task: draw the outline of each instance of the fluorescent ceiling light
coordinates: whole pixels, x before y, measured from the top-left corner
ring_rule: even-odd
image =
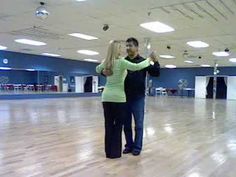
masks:
[[[58,57],[62,55],[57,54],[47,53],[42,53],[42,55],[54,57]]]
[[[71,36],[83,39],[88,40],[95,40],[99,38],[96,37],[84,34],[78,33],[71,33],[73,34],[68,34]]]
[[[176,66],[174,65],[165,65],[166,69],[167,68],[173,69],[171,68],[176,68]]]
[[[230,62],[232,62],[236,63],[236,58],[233,58],[229,59]]]
[[[92,62],[98,62],[98,60],[94,59],[84,59],[85,61]]]
[[[159,57],[169,59],[171,59],[176,58],[174,56],[170,55],[159,55]]]
[[[83,2],[87,0],[85,0],[75,0],[78,2]]]
[[[99,53],[95,51],[87,50],[78,50],[77,52],[81,54],[93,56],[91,55],[98,55]]]
[[[153,22],[143,23],[139,25],[144,28],[153,32],[159,33],[163,33],[175,31],[175,29],[167,25],[157,21]]]
[[[205,67],[211,67],[211,65],[203,64],[200,66]]]
[[[229,53],[224,51],[219,51],[221,52],[213,52],[212,54],[219,57],[225,57],[231,55]]]
[[[186,43],[188,44],[188,45],[195,48],[204,48],[209,47],[209,44],[206,43],[201,41],[190,41]]]
[[[38,41],[26,39],[16,39],[15,42],[24,44],[38,46],[42,46],[46,45],[46,43]]]
[[[6,50],[7,48],[8,47],[2,46],[0,44],[0,50]]]
[[[186,63],[190,63],[191,64],[195,62],[188,60],[184,61]]]
[[[25,69],[28,71],[35,71],[35,69]]]
[[[5,67],[0,67],[0,70],[11,70],[13,68]]]

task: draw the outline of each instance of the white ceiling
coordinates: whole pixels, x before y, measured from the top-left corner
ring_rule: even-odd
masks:
[[[45,0],[47,9],[51,15],[45,20],[37,19],[34,15],[35,10],[39,5],[39,0],[16,0],[12,1],[6,0],[1,0],[0,13],[0,45],[7,46],[9,51],[13,51],[32,54],[51,53],[59,54],[64,58],[79,60],[86,58],[92,58],[101,60],[105,57],[108,43],[112,39],[125,39],[131,36],[138,38],[140,42],[140,53],[144,55],[145,48],[144,45],[145,38],[151,38],[152,49],[157,51],[160,54],[170,54],[176,56],[176,59],[160,59],[161,65],[172,64],[182,67],[195,67],[201,64],[209,64],[213,66],[214,61],[217,57],[212,56],[212,51],[224,50],[227,46],[231,52],[230,57],[217,58],[220,66],[231,66],[235,64],[229,62],[228,59],[236,56],[236,0],[135,0],[88,0],[84,2],[76,2],[76,0]],[[159,34],[148,31],[140,27],[139,24],[152,21],[160,21],[173,27],[176,31],[171,33]],[[19,38],[27,38],[47,42],[46,46],[37,47],[19,44],[13,41]],[[187,42],[192,40],[200,40],[210,44],[210,48],[199,49],[195,49],[186,45]],[[69,36],[68,33],[78,32],[98,37],[98,40],[88,41]],[[88,49],[97,51],[101,54],[95,57],[91,57],[79,54],[76,51],[81,49]],[[110,24],[110,29],[105,32],[102,29],[103,24]],[[183,63],[187,58],[191,58],[194,64]],[[189,57],[183,58],[184,49],[188,51]],[[171,46],[171,51],[166,48],[167,44]],[[148,12],[152,13],[148,17]],[[202,59],[197,58],[202,55]]]

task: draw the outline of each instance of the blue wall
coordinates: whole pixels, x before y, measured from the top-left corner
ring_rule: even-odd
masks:
[[[195,86],[195,77],[198,76],[204,76],[213,75],[213,68],[184,68],[170,69],[162,68],[160,74],[161,72],[160,77],[151,77],[149,78],[153,80],[153,87],[175,88],[177,88],[178,81],[181,79],[186,79],[188,82],[188,87],[194,88]],[[236,76],[236,67],[221,67],[222,68],[219,68],[220,72],[219,74],[221,75]],[[102,77],[100,79],[100,84],[103,85],[105,84],[105,79],[106,78]]]
[[[66,73],[71,72],[69,73],[89,74],[95,74],[95,66],[98,64],[94,63],[81,61],[71,60],[60,58],[43,56],[27,54],[13,52],[5,51],[0,51],[0,57],[1,61],[0,63],[0,67],[11,67],[23,69],[34,69],[44,71],[52,71],[62,73]],[[3,64],[2,59],[6,57],[9,61],[9,63],[7,64]]]
[[[213,68],[184,68],[170,69],[162,68],[160,73],[160,77],[151,77],[149,78],[153,80],[153,87],[175,88],[179,88],[177,86],[179,80],[182,79],[186,79],[188,82],[188,87],[193,88],[195,87],[195,77],[198,76],[204,76],[213,75]],[[220,72],[219,74],[221,75],[236,76],[236,67],[222,67],[224,68],[219,68]],[[104,77],[100,77],[100,83],[101,85],[105,85],[105,83],[106,79]]]
[[[195,77],[198,76],[202,76],[213,75],[213,68],[185,68],[169,69],[163,68],[162,70],[161,68],[161,73],[160,77],[156,78],[155,77],[151,77],[149,78],[153,80],[153,86],[156,87],[173,88],[177,88],[178,81],[181,79],[186,79],[188,82],[188,87],[194,88],[195,86]],[[222,75],[236,76],[236,67],[222,67],[224,68],[219,68],[220,72],[219,74]]]
[[[98,63],[93,63],[89,62],[72,60],[60,58],[43,56],[37,55],[26,54],[14,52],[4,51],[0,51],[0,67],[8,67],[16,69],[21,69],[16,71],[15,70],[9,71],[0,70],[0,76],[7,76],[9,79],[11,84],[16,83],[44,83],[53,84],[54,80],[54,76],[59,75],[63,75],[66,79],[68,84],[69,82],[70,76],[91,75],[96,75],[95,68]],[[34,69],[40,72],[33,72],[23,71],[22,69]],[[8,58],[8,64],[5,64],[2,62],[4,58]]]
[[[27,54],[5,51],[0,51],[0,67],[8,67],[22,69],[35,69],[40,71],[38,75],[38,72],[18,71],[0,71],[0,76],[9,76],[10,82],[15,83],[21,83],[19,82],[28,83],[33,83],[36,81],[39,83],[44,83],[53,84],[55,75],[63,75],[67,80],[69,84],[70,76],[89,75],[96,75],[95,68],[98,63],[93,63],[59,58],[42,56]],[[177,88],[177,84],[180,79],[187,79],[189,84],[188,87],[195,88],[195,76],[204,76],[213,74],[213,68],[184,68],[170,69],[162,68],[160,77],[156,78],[150,77],[153,81],[153,86],[156,87]],[[223,68],[219,68],[220,72],[220,75],[236,75],[236,67],[225,67]],[[99,85],[105,85],[105,77],[100,76],[99,81]],[[7,58],[10,62],[7,64],[3,64],[2,59]]]

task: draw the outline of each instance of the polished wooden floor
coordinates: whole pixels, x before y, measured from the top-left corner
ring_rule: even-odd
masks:
[[[236,101],[229,101],[221,100],[214,102],[211,100],[201,100],[160,97],[147,99],[147,110],[145,120],[144,152],[138,158],[131,155],[124,155],[121,159],[115,160],[109,160],[104,157],[104,153],[103,138],[104,134],[102,109],[99,98],[52,99],[8,101],[0,101],[0,177],[45,177],[49,176],[58,177],[236,177]]]

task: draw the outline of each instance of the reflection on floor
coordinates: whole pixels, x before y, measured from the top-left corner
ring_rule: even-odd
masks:
[[[235,167],[236,161],[236,101],[219,100],[215,102],[211,100],[203,100],[185,99],[169,97],[154,97],[147,100],[145,123],[144,149],[140,157],[136,157],[129,155],[124,155],[121,159],[115,160],[109,160],[104,157],[103,140],[104,133],[102,108],[100,102],[100,98],[89,98],[29,100],[9,101],[0,101],[0,177],[24,177],[28,176],[41,177],[53,176],[76,177],[235,177],[236,171]]]

